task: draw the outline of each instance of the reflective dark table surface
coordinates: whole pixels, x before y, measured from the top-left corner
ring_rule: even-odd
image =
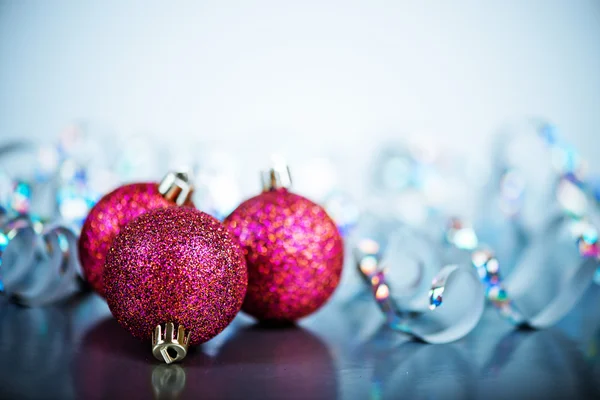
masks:
[[[373,303],[361,292],[339,292],[323,309],[294,326],[274,329],[260,326],[244,315],[238,316],[231,326],[211,341],[193,350],[181,364],[166,366],[152,358],[149,344],[135,340],[113,320],[104,301],[96,295],[85,294],[56,306],[41,308],[22,308],[3,301],[0,307],[0,398],[5,399],[198,399],[399,399],[470,399],[547,398],[568,399],[599,398],[600,391],[600,287],[592,285],[574,310],[555,327],[542,331],[519,331],[503,320],[489,306],[477,328],[461,341],[445,345],[429,345],[416,342],[383,326],[383,321]]]

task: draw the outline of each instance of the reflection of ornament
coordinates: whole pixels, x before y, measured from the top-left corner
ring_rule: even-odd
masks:
[[[96,320],[93,326],[82,332],[84,334],[78,342],[77,351],[70,363],[73,388],[77,398],[93,399],[98,398],[127,398],[133,392],[136,398],[162,400],[184,398],[194,394],[205,393],[208,386],[200,376],[205,376],[202,369],[193,367],[193,379],[186,379],[186,370],[176,364],[157,364],[153,365],[150,358],[145,359],[139,356],[146,349],[144,344],[124,331],[113,317],[100,320]],[[188,358],[188,362],[194,366],[211,364],[211,359],[199,349]]]
[[[138,358],[138,354],[143,352],[145,348],[144,344],[127,334],[114,319],[113,317],[97,320],[84,332],[79,342],[78,350],[71,361],[72,368],[71,372],[73,388],[76,394],[75,398],[124,398],[126,393],[134,391],[139,398],[152,398],[151,374],[153,366],[143,359]]]
[[[186,346],[204,342],[222,331],[233,319],[241,307],[247,286],[247,271],[241,250],[232,236],[222,224],[212,217],[193,208],[181,207],[173,207],[149,211],[126,225],[116,237],[107,256],[103,277],[106,297],[110,310],[116,318],[133,336],[143,339],[154,339],[153,355],[167,363],[180,360],[186,355]],[[160,334],[164,325],[166,329],[165,335]]]
[[[292,398],[301,399],[339,399],[337,376],[334,359],[328,346],[319,337],[307,330],[296,326],[292,326],[279,329],[272,329],[259,325],[252,325],[236,330],[230,338],[226,340],[216,356],[215,364],[227,366],[252,366],[236,376],[236,385],[231,384],[231,375],[228,368],[207,368],[199,378],[203,383],[203,397],[211,399],[232,399],[251,398],[274,399]]]
[[[87,280],[98,293],[104,295],[102,276],[106,255],[114,238],[125,225],[138,216],[152,209],[168,207],[174,205],[191,205],[189,199],[193,189],[189,183],[189,179],[186,173],[168,173],[160,184],[152,183],[139,183],[122,186],[106,195],[92,208],[83,226],[79,243],[79,254],[83,272]]]
[[[312,313],[324,304],[332,294],[339,282],[343,263],[343,242],[335,224],[322,207],[301,196],[288,192],[291,182],[288,167],[276,167],[263,175],[264,193],[243,202],[223,223],[239,238],[248,262],[249,286],[243,309],[247,313],[261,320],[293,321]]]
[[[457,340],[472,331],[480,319],[484,308],[484,297],[482,288],[473,272],[467,267],[454,264],[444,265],[443,255],[438,253],[436,243],[405,225],[383,220],[376,216],[367,214],[361,219],[354,235],[354,250],[358,271],[372,290],[372,295],[386,318],[388,326],[395,330],[406,333],[423,341],[433,343],[444,343]]]
[[[184,369],[177,365],[158,365],[153,368],[151,380],[154,394],[156,399],[177,399],[186,386],[186,373]]]
[[[590,385],[598,381],[590,375],[591,367],[582,356],[581,344],[564,335],[560,328],[541,331],[511,331],[496,341],[492,352],[488,359],[482,366],[479,379],[473,379],[486,387],[498,388],[495,394],[498,398],[523,398],[531,396],[528,386],[522,385],[514,385],[515,377],[525,371],[535,371],[535,380],[540,385],[536,387],[536,396],[543,398],[567,399],[588,398],[595,388]],[[560,360],[560,367],[557,368],[556,360]],[[591,398],[597,398],[597,394],[591,394]],[[584,374],[577,372],[582,370],[588,372]]]

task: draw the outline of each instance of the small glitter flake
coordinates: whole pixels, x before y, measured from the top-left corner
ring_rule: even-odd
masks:
[[[243,254],[235,239],[219,221],[205,213],[186,207],[173,207],[165,209],[156,209],[142,215],[124,227],[115,239],[107,256],[104,277],[107,301],[111,311],[120,324],[138,338],[149,340],[156,325],[172,322],[182,326],[190,332],[190,344],[194,345],[209,340],[225,328],[240,310],[246,291],[248,276]]]
[[[344,257],[343,242],[336,225],[323,208],[303,197],[292,193],[285,189],[278,189],[265,192],[244,202],[225,219],[224,223],[239,240],[244,251],[248,265],[249,283],[243,311],[261,320],[270,320],[293,321],[310,314],[322,306],[330,297],[339,283]]]

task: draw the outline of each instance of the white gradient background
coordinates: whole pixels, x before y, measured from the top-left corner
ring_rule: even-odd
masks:
[[[0,138],[52,138],[68,123],[81,118],[108,124],[121,134],[144,134],[164,140],[204,139],[220,142],[239,157],[244,182],[252,180],[270,152],[281,151],[298,159],[334,153],[342,168],[342,183],[348,187],[360,177],[365,165],[365,154],[381,139],[408,134],[426,134],[443,144],[460,149],[472,155],[487,149],[493,132],[503,121],[525,115],[542,115],[553,121],[592,161],[600,147],[600,4],[597,0],[480,2],[318,1],[293,2],[269,1],[125,2],[117,1],[0,1]]]

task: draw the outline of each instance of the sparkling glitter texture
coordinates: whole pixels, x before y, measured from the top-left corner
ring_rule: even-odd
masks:
[[[120,324],[138,338],[149,340],[156,325],[171,322],[181,325],[190,333],[190,344],[197,344],[212,338],[226,327],[240,310],[246,291],[248,277],[244,258],[236,240],[219,221],[205,213],[186,207],[171,207],[147,212],[131,222],[117,235],[107,256],[104,275],[107,302],[111,311]]]
[[[242,309],[247,313],[261,320],[293,321],[312,313],[324,304],[332,294],[339,282],[343,263],[343,242],[335,224],[322,207],[301,196],[292,193],[282,188],[265,192],[244,202],[225,219],[224,223],[239,239],[245,254],[248,267],[248,290]]]
[[[83,225],[79,242],[79,257],[85,277],[92,287],[100,294],[104,296],[104,289],[102,276],[106,255],[115,237],[124,226],[135,218],[152,209],[165,208],[174,205],[160,194],[156,183],[136,183],[122,186],[104,196],[91,210]]]

